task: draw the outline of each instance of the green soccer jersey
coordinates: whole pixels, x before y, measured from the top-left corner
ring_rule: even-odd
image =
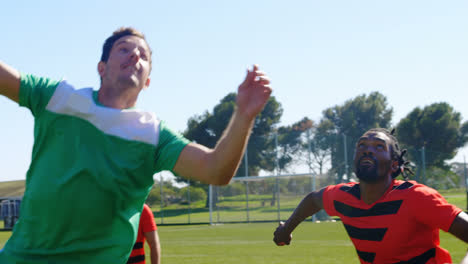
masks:
[[[65,81],[59,82],[30,75],[21,75],[20,105],[29,108],[35,118],[32,161],[26,177],[26,188],[21,207],[21,216],[14,228],[13,234],[0,254],[0,263],[126,263],[137,234],[140,214],[145,200],[153,184],[153,174],[163,170],[172,170],[180,153],[189,141],[179,134],[171,131],[152,113],[135,109],[113,109],[100,105],[97,99],[97,92],[90,88],[76,89]]]

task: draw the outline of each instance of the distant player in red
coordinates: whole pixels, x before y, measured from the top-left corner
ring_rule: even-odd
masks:
[[[308,195],[303,199],[289,219],[285,223],[281,223],[274,233],[274,242],[278,245],[290,245],[292,231],[305,219],[323,209],[330,215],[340,217],[348,234],[354,245],[361,263],[390,264],[401,264],[418,263],[433,264],[452,263],[450,255],[447,251],[439,246],[439,230],[441,229],[452,234],[463,241],[468,242],[468,215],[458,208],[450,204],[435,190],[414,181],[394,180],[400,173],[411,172],[407,166],[408,162],[404,158],[405,150],[400,151],[397,141],[393,134],[384,129],[370,129],[358,140],[354,158],[355,172],[360,181],[329,186]]]
[[[159,237],[157,232],[157,228],[152,211],[145,203],[143,210],[141,214],[139,226],[137,239],[130,256],[127,264],[145,264],[145,257],[144,244],[145,240],[147,241],[150,249],[150,254],[151,264],[160,264],[161,252]]]

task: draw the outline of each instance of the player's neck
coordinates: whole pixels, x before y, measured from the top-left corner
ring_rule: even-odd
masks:
[[[388,177],[382,181],[374,183],[360,182],[360,186],[361,198],[364,203],[369,204],[369,205],[374,203],[380,199],[386,192],[392,183],[393,181],[392,177]]]
[[[119,89],[116,87],[109,88],[102,85],[98,92],[98,99],[99,103],[103,105],[111,108],[120,109],[125,109],[130,108],[135,106],[138,96],[139,92],[135,89]]]

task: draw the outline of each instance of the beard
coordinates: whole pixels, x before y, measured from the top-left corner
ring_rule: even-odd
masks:
[[[118,81],[122,86],[129,87],[138,87],[139,83],[140,85],[140,80],[139,80],[137,75],[136,74],[133,74],[129,75],[118,76]]]
[[[374,183],[379,181],[378,170],[378,162],[376,158],[372,156],[364,155],[366,156],[361,157],[358,162],[356,166],[356,175],[360,181],[368,183]],[[372,159],[374,163],[372,166],[362,165],[360,161],[364,158],[368,158]]]
[[[119,73],[118,71],[117,81],[121,86],[130,88],[134,88],[142,86],[143,78],[143,69],[141,66],[135,65],[129,65],[125,66],[121,66],[120,71]]]

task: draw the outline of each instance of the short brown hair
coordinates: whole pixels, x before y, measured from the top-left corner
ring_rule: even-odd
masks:
[[[143,33],[131,27],[122,27],[114,31],[112,35],[105,40],[103,47],[103,49],[100,61],[105,62],[107,62],[110,54],[110,52],[115,42],[119,39],[126,36],[135,36],[140,38],[144,40],[148,46],[150,54],[150,56],[152,55],[152,51],[147,42],[145,37]],[[150,61],[151,63],[151,58]]]

